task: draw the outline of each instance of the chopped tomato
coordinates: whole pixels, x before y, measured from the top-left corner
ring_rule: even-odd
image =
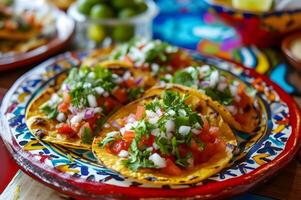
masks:
[[[199,146],[195,141],[193,138],[191,141],[191,149],[194,151],[199,151],[200,147]]]
[[[205,143],[213,143],[215,141],[216,137],[208,132],[206,133],[200,133],[199,136],[200,140]]]
[[[62,102],[62,103],[58,105],[58,109],[59,111],[64,113],[67,112],[70,104],[66,102]]]
[[[96,114],[92,117],[85,120],[89,123],[90,127],[95,128],[97,124],[96,125],[96,121],[101,117],[99,114]]]
[[[129,78],[125,83],[128,88],[132,88],[136,86],[136,83],[134,79],[133,78]]]
[[[127,100],[127,94],[125,90],[121,89],[117,89],[112,92],[112,93],[121,103],[125,103]]]
[[[183,157],[185,157],[189,151],[190,149],[187,145],[183,144],[180,144],[178,147],[180,156]]]
[[[177,176],[181,175],[182,171],[173,161],[167,158],[166,161],[166,167],[162,168],[161,171],[162,173],[173,176]]]
[[[108,97],[105,99],[105,103],[104,104],[107,112],[110,111],[112,111],[119,103],[115,100],[110,97]]]
[[[207,133],[209,130],[209,124],[208,120],[203,117],[202,118],[203,122],[203,126],[201,131],[203,131],[200,133]]]
[[[143,117],[145,110],[144,106],[139,105],[138,107],[137,105],[136,115],[135,116],[136,120],[141,120]]]
[[[63,125],[58,128],[58,133],[61,134],[66,135],[70,137],[74,136],[76,133],[76,132],[70,125],[66,124],[61,124]]]
[[[247,124],[248,120],[248,119],[244,114],[240,114],[238,113],[234,115],[235,120],[242,124]]]
[[[224,141],[220,141],[220,140],[216,142],[215,145],[216,152],[221,152],[225,151],[226,147],[226,145]]]
[[[131,130],[129,130],[125,131],[125,133],[123,135],[123,139],[127,142],[131,143],[132,141],[135,137],[135,132]]]
[[[155,136],[154,135],[151,135],[147,138],[146,136],[142,136],[141,142],[138,144],[143,146],[144,145],[148,147],[151,147],[153,144],[155,140]]]
[[[189,66],[191,63],[191,58],[186,54],[182,52],[176,52],[178,53],[174,53],[171,61],[171,66],[176,69],[180,68],[184,66]]]
[[[195,162],[196,164],[200,164],[208,161],[216,152],[215,145],[212,143],[207,143],[205,146],[204,150],[199,153],[199,155],[194,157],[195,158]]]
[[[119,152],[122,150],[126,150],[127,151],[130,145],[131,144],[125,141],[120,139],[121,140],[118,140],[114,142],[113,143],[110,147],[111,152],[116,155],[120,153]]]

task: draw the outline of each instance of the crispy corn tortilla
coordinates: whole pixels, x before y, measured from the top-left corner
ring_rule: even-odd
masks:
[[[194,89],[190,89],[195,93],[200,93],[198,94],[202,99],[206,99],[208,105],[218,112],[229,125],[230,127],[235,129],[236,130],[241,131],[247,133],[252,133],[259,126],[261,118],[261,111],[255,108],[254,105],[251,105],[249,111],[244,113],[244,117],[246,118],[247,124],[243,124],[239,123],[229,111],[228,109],[227,109],[221,104],[217,101],[214,101],[213,99],[202,92],[198,91]],[[145,95],[150,95],[158,89],[162,89],[164,87],[162,86],[154,86],[153,88],[149,89],[149,91],[145,93],[147,94]],[[183,86],[176,84],[172,84],[175,85],[179,88],[185,88],[185,86]],[[167,84],[167,88],[168,86],[170,84]]]
[[[40,139],[46,142],[48,142],[53,143],[72,148],[79,149],[87,149],[87,150],[91,149],[91,145],[86,144],[82,143],[81,139],[77,138],[69,138],[63,135],[57,133],[57,127],[56,129],[57,122],[54,120],[48,119],[46,115],[42,112],[40,111],[39,107],[44,103],[49,100],[51,96],[55,91],[53,88],[49,88],[40,94],[29,106],[26,113],[26,118],[25,116],[26,123],[30,131]]]
[[[53,143],[72,148],[80,149],[84,149],[91,150],[91,145],[83,143],[80,138],[69,138],[63,135],[58,134],[56,126],[58,125],[57,121],[55,120],[48,119],[46,115],[39,109],[42,104],[46,102],[50,99],[52,94],[58,91],[61,84],[65,78],[60,76],[58,78],[59,81],[56,83],[55,88],[49,88],[44,91],[35,99],[32,102],[28,107],[26,114],[26,122],[29,130],[39,138],[44,141]],[[146,72],[141,71],[131,68],[126,65],[124,65],[118,61],[114,63],[112,62],[105,64],[105,62],[102,66],[115,71],[116,72],[121,71],[119,72],[124,73],[124,70],[128,70],[132,73],[134,77],[143,77],[139,85],[143,85],[146,89],[153,85],[154,79]]]
[[[233,156],[232,152],[237,143],[236,139],[228,124],[223,121],[222,117],[207,104],[207,99],[203,99],[198,92],[185,87],[179,87],[175,86],[169,89],[172,90],[177,91],[181,94],[188,94],[190,95],[186,102],[193,106],[201,105],[202,109],[201,113],[209,117],[210,125],[218,126],[221,131],[221,138],[227,145],[227,150],[224,151],[215,155],[207,162],[197,166],[191,170],[187,171],[180,176],[169,176],[161,173],[157,170],[144,169],[140,169],[136,172],[133,172],[122,164],[123,158],[119,157],[108,152],[105,147],[102,147],[98,144],[106,137],[107,133],[117,130],[111,126],[105,128],[100,132],[99,137],[95,138],[92,145],[92,150],[95,155],[102,164],[109,168],[119,172],[120,173],[125,176],[133,178],[143,182],[155,184],[185,184],[196,183],[209,177],[223,169],[230,161]],[[159,96],[166,88],[156,89],[151,91],[149,95],[133,102],[121,108],[108,119],[107,123],[110,124],[115,120],[127,116],[132,113],[135,113],[137,105],[142,105],[153,100],[154,98]]]

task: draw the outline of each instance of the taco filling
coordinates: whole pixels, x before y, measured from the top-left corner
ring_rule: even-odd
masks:
[[[139,102],[128,105],[127,111],[125,116],[119,112],[108,122],[112,127],[104,131],[107,133],[94,141],[95,151],[101,162],[107,166],[116,169],[126,175],[131,175],[137,178],[144,177],[144,181],[161,182],[171,177],[183,177],[173,181],[176,183],[185,182],[194,182],[204,178],[211,174],[207,172],[201,175],[198,174],[200,168],[204,167],[213,160],[217,164],[219,159],[228,162],[231,156],[227,149],[227,139],[231,138],[232,144],[236,143],[233,134],[227,125],[223,123],[221,118],[213,110],[204,108],[204,104],[191,105],[191,100],[189,94],[180,94],[178,91],[166,90],[159,96],[148,97]],[[113,155],[121,160],[117,164],[113,164],[107,155]],[[151,175],[157,176],[156,180],[148,180]],[[189,180],[189,174],[196,176],[194,180]],[[223,166],[216,166],[215,171],[220,169]],[[228,138],[222,135],[227,131]],[[100,147],[103,151],[97,151]],[[104,154],[97,154],[104,151]]]
[[[130,69],[122,67],[106,68],[99,65],[94,67],[82,67],[79,69],[75,68],[71,69],[70,73],[58,92],[45,92],[32,103],[28,110],[27,119],[29,126],[35,132],[41,129],[45,130],[46,127],[36,126],[36,121],[42,118],[46,121],[52,122],[54,125],[45,133],[40,138],[48,140],[55,143],[57,140],[68,141],[74,145],[81,146],[81,144],[91,144],[94,136],[95,131],[99,129],[108,115],[114,110],[120,106],[129,102],[140,96],[144,90],[144,81],[143,77],[137,77]]]
[[[235,128],[242,131],[249,133],[255,130],[259,123],[259,112],[256,107],[257,103],[256,98],[256,91],[241,81],[236,80],[233,76],[228,73],[207,65],[202,66],[194,67],[189,67],[178,71],[172,76],[165,76],[163,81],[175,83],[180,84],[197,89],[203,93],[209,96],[213,100],[218,102],[223,105],[226,110],[231,113],[232,118],[236,121],[237,126]],[[241,127],[237,127],[239,123]]]
[[[141,69],[152,72],[153,75],[157,75],[162,73],[171,72],[184,66],[189,66],[193,62],[191,57],[188,53],[183,50],[164,42],[157,40],[135,39],[129,42],[122,45],[117,46],[113,51],[110,59],[117,60],[121,60],[129,63],[135,67]]]

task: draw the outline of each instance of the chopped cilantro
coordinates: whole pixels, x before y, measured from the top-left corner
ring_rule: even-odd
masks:
[[[41,111],[45,113],[49,119],[55,119],[57,117],[58,113],[57,108],[57,104],[52,106],[49,105],[48,102],[45,103],[40,106]]]
[[[83,140],[81,141],[85,144],[92,144],[93,138],[92,134],[89,128],[85,127],[84,126],[84,131],[81,139]]]

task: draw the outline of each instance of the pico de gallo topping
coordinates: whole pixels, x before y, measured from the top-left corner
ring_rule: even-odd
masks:
[[[162,80],[165,81],[180,84],[197,89],[209,96],[214,100],[219,102],[239,121],[243,122],[244,119],[243,114],[249,110],[254,105],[254,101],[256,94],[256,90],[249,87],[239,81],[227,78],[227,74],[226,73],[211,66],[205,65],[203,66],[193,67],[189,67],[178,71],[172,76],[167,76]]]
[[[138,39],[136,38],[129,42],[119,46],[117,46],[111,56],[111,59],[116,60],[121,60],[127,62],[131,64],[135,67],[149,71],[151,71],[153,75],[157,75],[161,73],[170,72],[181,67],[186,66],[191,64],[192,60],[190,56],[184,51],[178,48],[167,43],[163,42],[159,40],[154,40]]]
[[[110,124],[119,130],[110,132],[99,143],[100,146],[105,148],[108,152],[113,154],[122,158],[122,163],[132,171],[136,171],[140,169],[145,169],[158,170],[165,175],[176,176],[180,175],[183,171],[191,169],[198,165],[208,161],[211,157],[219,152],[225,151],[226,146],[224,141],[219,138],[219,127],[210,125],[210,119],[193,109],[190,105],[186,103],[188,95],[182,95],[175,91],[167,90],[161,96],[143,104],[139,104],[135,113],[133,113],[123,118],[117,119]]]
[[[49,119],[58,121],[57,132],[68,137],[79,137],[85,143],[91,143],[95,132],[98,126],[102,125],[104,120],[104,116],[110,113],[119,106],[135,99],[143,92],[143,87],[138,86],[141,82],[140,78],[135,78],[129,70],[123,68],[113,69],[104,68],[98,65],[94,67],[89,67],[73,68],[63,83],[59,91],[53,94],[49,100],[40,106],[41,111],[45,113]]]

